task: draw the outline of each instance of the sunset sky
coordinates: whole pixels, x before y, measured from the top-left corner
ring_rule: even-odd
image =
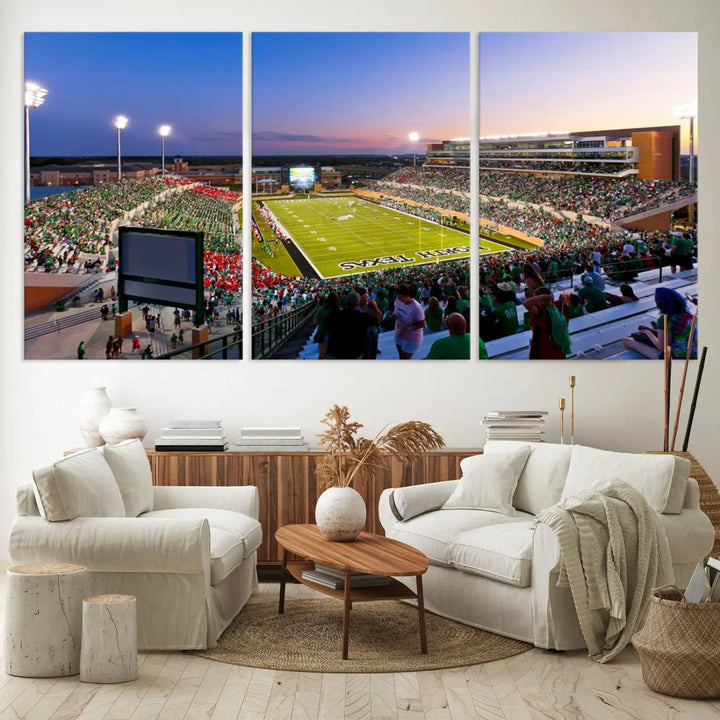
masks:
[[[697,33],[576,33],[561,33],[482,33],[480,39],[480,119],[481,135],[561,130],[585,130],[679,124],[683,126],[683,152],[687,152],[689,120],[681,121],[673,114],[673,106],[698,102]],[[697,153],[697,132],[694,146]]]
[[[419,132],[418,150],[428,142],[469,135],[469,35],[465,33],[253,33],[253,154],[412,153],[408,133]],[[113,118],[120,113],[130,118],[122,138],[123,154],[159,154],[158,125],[170,124],[173,131],[166,141],[166,155],[241,155],[242,146],[242,37],[240,33],[28,33],[25,37],[25,76],[50,90],[43,107],[31,110],[31,155],[112,155],[117,151]],[[687,152],[689,122],[676,119],[673,106],[697,102],[697,34],[671,33],[482,33],[480,39],[480,133],[486,135],[562,130],[586,130],[683,123],[683,152]]]
[[[130,119],[121,139],[123,155],[160,154],[159,126],[166,123],[172,127],[172,134],[165,139],[166,156],[200,154],[242,154],[242,33],[143,33],[25,33],[25,79],[36,82],[49,90],[44,105],[30,111],[31,155],[113,155],[117,149],[117,132],[113,125],[114,117],[122,113]]]
[[[408,133],[419,132],[418,148],[430,141],[469,135],[469,35],[463,33],[253,33],[253,154],[405,153],[413,152]]]

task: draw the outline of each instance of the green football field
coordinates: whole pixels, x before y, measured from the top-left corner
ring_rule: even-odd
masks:
[[[353,274],[369,270],[426,263],[451,259],[468,258],[470,254],[470,238],[468,234],[353,197],[277,200],[265,201],[267,206],[321,276],[326,278]],[[482,239],[483,253],[506,251],[507,247]]]

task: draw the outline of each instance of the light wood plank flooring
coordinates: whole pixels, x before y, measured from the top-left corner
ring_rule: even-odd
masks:
[[[10,677],[0,670],[0,720],[71,720],[351,720],[544,720],[584,718],[592,719],[702,720],[720,717],[720,702],[679,700],[654,693],[644,685],[636,652],[629,647],[613,662],[603,666],[589,661],[583,652],[551,653],[535,649],[509,659],[486,664],[438,671],[388,674],[321,674],[274,671],[226,665],[182,653],[140,654],[138,681],[117,685],[82,684],[78,678],[33,679]],[[263,584],[251,602],[276,601],[278,585]],[[287,597],[307,597],[315,594],[303,586],[289,585]],[[5,571],[0,572],[0,616],[5,612]],[[0,669],[5,666],[0,647]]]

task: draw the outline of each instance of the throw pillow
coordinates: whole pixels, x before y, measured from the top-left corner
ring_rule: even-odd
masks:
[[[568,471],[573,446],[550,443],[522,443],[515,441],[486,441],[483,453],[488,454],[507,452],[525,444],[529,449],[528,459],[520,475],[512,504],[518,510],[536,515],[542,510],[558,502],[561,496]]]
[[[93,448],[67,456],[57,461],[48,467],[35,470],[33,476],[39,508],[43,517],[50,521],[60,521],[69,520],[79,517],[125,517],[125,510],[121,494],[112,472],[99,449]]]
[[[578,445],[574,445],[572,451],[571,459],[566,482],[561,499],[603,486],[608,480],[618,479],[628,484],[641,493],[650,506],[657,512],[676,514],[681,512],[691,464],[688,460],[670,455],[660,455],[609,451]]]
[[[511,516],[516,514],[512,501],[519,477],[527,460],[529,452],[529,446],[525,445],[515,450],[505,453],[484,454],[463,459],[460,464],[463,475],[453,493],[443,506],[443,509],[479,509],[497,512]]]
[[[136,517],[143,513],[153,511],[153,498],[152,475],[149,461],[146,452],[139,439],[131,439],[112,446],[106,445],[103,449],[103,454],[112,471],[121,494],[125,509],[125,517]]]

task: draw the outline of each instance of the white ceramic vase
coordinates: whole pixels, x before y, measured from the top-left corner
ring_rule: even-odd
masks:
[[[321,494],[317,501],[315,509],[315,517],[316,523],[322,535],[327,539],[333,541],[350,541],[355,539],[364,529],[366,518],[366,508],[363,498],[357,491],[350,487],[330,487]]]
[[[90,388],[85,395],[82,406],[80,415],[79,424],[80,432],[88,447],[97,447],[105,444],[105,441],[99,432],[99,424],[101,420],[109,411],[111,407],[111,402],[106,391],[106,387],[98,387]]]
[[[118,408],[112,407],[108,413],[100,422],[99,429],[100,434],[107,444],[113,445],[129,439],[133,439],[137,438],[141,440],[145,437],[148,429],[147,423],[143,417],[139,415],[136,408]]]

